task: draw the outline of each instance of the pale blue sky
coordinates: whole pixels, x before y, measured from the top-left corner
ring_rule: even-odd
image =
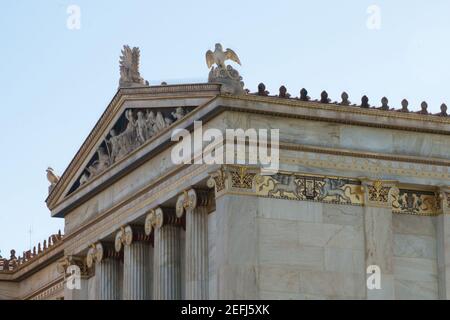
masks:
[[[29,247],[30,239],[28,231],[32,225],[31,238],[33,245],[64,226],[62,219],[52,219],[44,202],[47,194],[46,167],[51,166],[62,173],[115,93],[118,85],[118,62],[121,46],[127,44],[141,47],[141,75],[152,83],[206,81],[208,72],[203,54],[218,42],[237,51],[243,65],[239,69],[247,87],[254,91],[260,81],[264,82],[272,93],[276,93],[280,85],[285,84],[291,94],[296,95],[305,86],[315,99],[325,88],[333,100],[337,100],[344,89],[349,93],[351,101],[358,102],[363,94],[369,95],[370,103],[379,105],[380,98],[385,95],[390,99],[390,105],[398,107],[403,98],[408,98],[411,108],[417,109],[422,100],[428,101],[431,110],[437,112],[442,101],[450,102],[450,0],[418,1],[368,1],[362,0],[316,1],[150,1],[48,0],[44,1],[2,0],[0,23],[0,86],[2,121],[0,173],[2,178],[0,186],[0,248],[2,256],[9,256],[9,250],[14,247],[20,253]],[[81,29],[76,31],[67,30],[67,9],[72,3],[81,7]],[[373,4],[381,7],[381,30],[369,30],[366,26],[368,6]]]

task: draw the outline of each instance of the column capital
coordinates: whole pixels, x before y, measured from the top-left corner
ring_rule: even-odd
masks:
[[[115,251],[115,249],[113,245],[109,243],[105,243],[97,242],[99,243],[92,244],[88,251],[86,259],[87,264],[88,268],[91,268],[94,264],[95,263],[100,263],[103,259],[112,258],[118,259],[121,258],[121,254]]]
[[[182,222],[181,219],[177,218],[173,209],[169,208],[163,208],[159,207],[151,210],[147,215],[145,221],[145,233],[148,237],[153,231],[153,230],[158,229],[166,225],[171,225],[182,226]]]
[[[66,275],[68,267],[72,266],[76,266],[79,268],[81,277],[82,276],[87,276],[91,275],[90,271],[87,266],[86,259],[80,256],[67,255],[57,262],[57,272],[60,274]]]
[[[127,225],[120,228],[120,230],[116,233],[115,242],[115,248],[116,252],[120,252],[123,246],[130,246],[133,242],[144,241],[149,241],[151,236],[146,235],[143,228],[137,225]]]
[[[400,191],[398,187],[398,181],[392,180],[387,180],[364,178],[358,178],[361,182],[362,190],[364,193],[365,205],[369,206],[376,207],[392,208],[392,203],[396,197],[398,197]]]
[[[441,186],[438,191],[439,195],[440,204],[440,208],[443,214],[450,214],[450,186]]]
[[[176,204],[176,217],[181,218],[185,212],[191,211],[200,206],[207,206],[210,204],[211,200],[208,190],[192,188],[184,191],[178,198]]]
[[[215,188],[215,194],[219,193],[225,189],[226,187],[227,174],[226,173],[224,167],[221,167],[220,169],[216,171],[209,174],[209,178],[207,181],[207,186],[210,188]]]

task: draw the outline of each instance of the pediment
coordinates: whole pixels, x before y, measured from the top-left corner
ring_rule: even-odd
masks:
[[[54,188],[50,193],[46,201],[47,205],[54,215],[53,209],[70,198],[79,196],[86,189],[99,177],[109,171],[119,163],[125,161],[130,154],[158,136],[160,132],[165,131],[180,121],[201,104],[205,103],[215,97],[219,92],[219,87],[215,85],[201,84],[197,85],[163,86],[120,90],[116,95]]]
[[[68,191],[68,195],[74,192],[107,170],[116,163],[121,160],[144,144],[177,121],[182,119],[196,107],[194,106],[156,107],[149,106],[148,108],[126,108],[122,111],[117,120],[108,130],[103,139],[95,151],[90,157],[86,165]]]

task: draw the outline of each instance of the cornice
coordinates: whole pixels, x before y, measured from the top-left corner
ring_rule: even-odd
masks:
[[[16,282],[28,277],[54,262],[64,256],[64,244],[66,239],[64,238],[52,247],[47,250],[44,254],[37,259],[33,260],[20,266],[18,269],[10,271],[4,271],[0,272],[0,281],[12,281]]]
[[[312,101],[304,101],[297,99],[290,99],[275,97],[263,96],[259,96],[251,94],[238,96],[220,94],[219,97],[224,99],[268,103],[278,105],[301,107],[314,110],[321,110],[334,111],[343,113],[365,115],[412,120],[417,120],[435,123],[450,124],[450,117],[442,117],[430,114],[426,115],[412,112],[407,113],[403,112],[383,110],[374,108],[362,108],[358,106],[346,106],[335,103],[323,103]],[[421,128],[417,128],[419,132]]]
[[[317,121],[334,122],[354,125],[430,133],[450,134],[450,131],[412,126],[404,126],[397,124],[354,119],[337,119],[325,114],[316,115],[306,114],[290,114],[286,112],[260,110],[256,108],[248,108],[226,105],[226,102],[236,100],[288,106],[293,106],[310,110],[323,110],[351,114],[420,121],[450,125],[450,118],[412,113],[406,113],[339,105],[305,101],[272,97],[264,97],[252,95],[235,96],[222,94],[193,110],[192,114],[210,104],[212,100],[218,101],[210,113],[218,114],[227,110],[251,113],[269,114],[275,116],[309,119]],[[196,90],[200,88],[216,93],[217,85],[210,85],[200,84],[198,85],[168,86],[120,89],[107,109],[108,117],[104,114],[99,121],[74,159],[64,173],[61,180],[47,199],[47,204],[51,210],[59,204],[54,203],[56,199],[67,188],[67,184],[73,179],[76,169],[74,164],[91,152],[98,140],[98,134],[104,131],[118,110],[125,101],[136,100],[160,99],[164,97],[154,95],[177,92],[186,94],[186,90]],[[164,134],[165,130],[136,150],[116,165],[118,165]],[[417,160],[413,162],[431,164],[429,161]],[[195,91],[185,97],[195,98]],[[171,99],[175,96],[165,96],[164,98]],[[103,176],[99,175],[94,181]],[[111,167],[105,172],[110,172]],[[75,191],[71,196],[76,195]],[[400,155],[399,159],[403,159]]]
[[[62,275],[45,286],[33,292],[22,297],[21,300],[31,300],[35,299],[40,296],[41,294],[45,300],[46,296],[50,296],[56,292],[61,291],[63,290],[64,286],[64,278]]]

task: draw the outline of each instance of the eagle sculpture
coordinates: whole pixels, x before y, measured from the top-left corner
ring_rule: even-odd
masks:
[[[51,191],[60,179],[60,177],[54,172],[53,168],[49,167],[48,167],[46,171],[46,176],[48,181],[50,182],[49,191]]]
[[[241,65],[241,63],[237,55],[233,50],[228,48],[227,48],[224,52],[221,44],[217,43],[216,45],[215,43],[215,48],[214,52],[210,50],[209,49],[206,53],[206,61],[208,68],[210,68],[215,64],[219,67],[225,69],[226,69],[225,62],[227,60],[231,60],[235,62],[240,65]]]

